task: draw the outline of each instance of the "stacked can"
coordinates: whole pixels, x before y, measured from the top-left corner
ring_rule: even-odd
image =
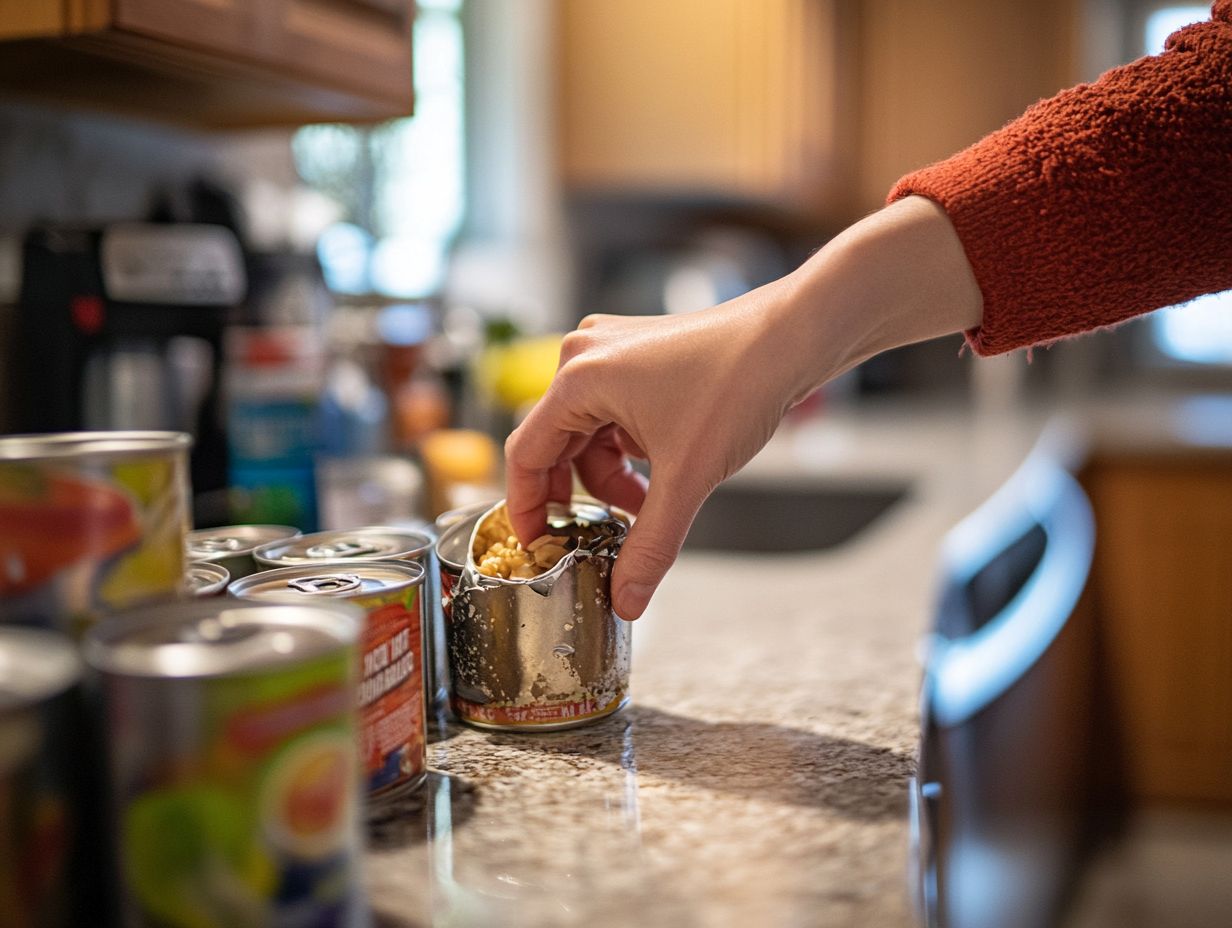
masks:
[[[446,530],[437,545],[441,564],[450,665],[452,709],[460,719],[479,728],[547,731],[576,727],[610,715],[627,704],[631,649],[631,626],[613,613],[610,598],[610,572],[629,525],[623,514],[602,509],[589,500],[575,499],[571,506],[549,509],[549,527],[568,533],[582,526],[591,531],[591,540],[579,543],[552,568],[532,579],[502,579],[477,572],[472,547],[481,523],[496,509],[463,519]]]
[[[362,562],[391,560],[417,563],[424,571],[422,598],[424,630],[424,674],[425,696],[430,713],[435,714],[444,709],[448,701],[447,662],[441,601],[440,574],[435,551],[436,538],[428,525],[418,529],[372,526],[346,530],[322,532],[266,544],[256,550],[253,555],[261,569],[315,565],[330,561]]]
[[[426,723],[423,689],[423,629],[420,594],[425,573],[418,564],[406,562],[329,562],[311,566],[270,569],[232,583],[228,593],[243,600],[317,602],[343,599],[362,610],[366,617],[361,637],[359,702],[360,716],[360,749],[370,798],[383,801],[420,787],[426,776]]]
[[[256,605],[215,598],[114,616],[96,625],[85,638],[85,655],[97,675],[110,777],[110,807],[122,920],[126,926],[261,925],[318,928],[348,923],[358,906],[359,794],[356,762],[355,672],[360,616],[343,604]]]
[[[80,915],[69,908],[75,896],[82,895],[81,874],[73,874],[71,862],[84,852],[79,791],[72,778],[81,761],[72,755],[81,746],[73,701],[81,672],[75,648],[67,638],[49,631],[0,626],[0,883],[0,923],[7,925],[68,926]]]
[[[249,575],[261,569],[253,555],[256,549],[269,543],[294,539],[301,536],[301,532],[294,527],[277,525],[235,525],[214,528],[200,529],[188,533],[185,543],[186,553],[189,561],[214,563],[227,571],[232,581]]]
[[[209,562],[195,562],[189,564],[185,577],[186,591],[190,597],[198,598],[222,595],[231,580],[229,572],[223,567],[217,564]]]
[[[115,431],[0,437],[0,614],[0,619],[47,626],[76,636],[106,612],[151,600],[176,597],[183,588],[184,565],[183,538],[190,522],[187,459],[191,438],[182,433]]]

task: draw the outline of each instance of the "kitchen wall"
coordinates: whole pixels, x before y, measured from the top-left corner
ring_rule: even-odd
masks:
[[[190,132],[99,114],[76,113],[17,103],[0,104],[0,233],[18,234],[33,221],[47,220],[95,223],[142,216],[157,193],[205,174],[237,184],[259,178],[284,185],[293,185],[295,177],[286,130],[217,136]]]
[[[176,192],[199,176],[215,179],[239,194],[256,191],[289,191],[296,183],[287,130],[218,135],[189,132],[103,114],[83,113],[13,102],[0,103],[0,369],[12,364],[12,306],[19,296],[21,236],[32,223],[47,221],[92,224],[145,217],[158,198]],[[0,433],[10,420],[5,391],[0,391]]]

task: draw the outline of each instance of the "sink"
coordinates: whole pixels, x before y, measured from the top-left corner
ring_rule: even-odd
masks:
[[[733,552],[776,553],[824,550],[848,542],[907,495],[907,484],[813,485],[735,483],[721,486],[702,507],[684,544],[685,549]]]

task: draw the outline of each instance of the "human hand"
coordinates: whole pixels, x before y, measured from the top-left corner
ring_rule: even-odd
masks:
[[[674,561],[700,505],[720,482],[740,468],[765,444],[802,387],[781,349],[787,333],[776,321],[789,289],[782,281],[716,307],[689,315],[647,317],[589,316],[564,340],[558,372],[550,390],[506,443],[509,513],[519,537],[527,542],[543,532],[546,502],[569,500],[574,466],[585,488],[596,497],[639,515],[614,569],[613,600],[617,613],[628,620],[640,617],[659,582]],[[627,455],[651,461],[652,478],[649,482],[629,465]]]
[[[615,565],[612,605],[624,619],[638,618],[676,556],[700,506],[717,485],[749,461],[769,439],[787,409],[825,381],[882,350],[978,325],[982,300],[960,242],[941,208],[919,197],[907,197],[850,227],[794,273],[727,303],[688,315],[647,317],[591,316],[564,339],[558,371],[548,392],[506,442],[508,508],[515,531],[525,544],[544,532],[546,503],[570,499],[573,467],[594,496],[639,515]],[[626,454],[651,461],[652,476],[649,483],[629,466]]]

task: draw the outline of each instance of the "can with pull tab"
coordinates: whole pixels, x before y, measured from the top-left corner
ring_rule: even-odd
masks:
[[[370,798],[382,801],[419,788],[426,776],[426,722],[423,691],[423,627],[420,604],[424,573],[419,564],[404,562],[368,562],[326,561],[316,565],[267,570],[232,583],[228,592],[241,600],[295,602],[347,601],[364,612],[366,617],[360,640],[360,680],[358,700],[360,716],[360,750]]]
[[[436,537],[430,526],[424,525],[418,528],[374,526],[314,533],[300,537],[268,543],[255,550],[253,555],[261,569],[312,565],[330,561],[364,562],[395,560],[419,564],[424,570],[422,597],[424,633],[424,682],[428,711],[434,714],[445,710],[448,699],[447,676],[443,617],[441,611],[441,579],[436,558]]]

